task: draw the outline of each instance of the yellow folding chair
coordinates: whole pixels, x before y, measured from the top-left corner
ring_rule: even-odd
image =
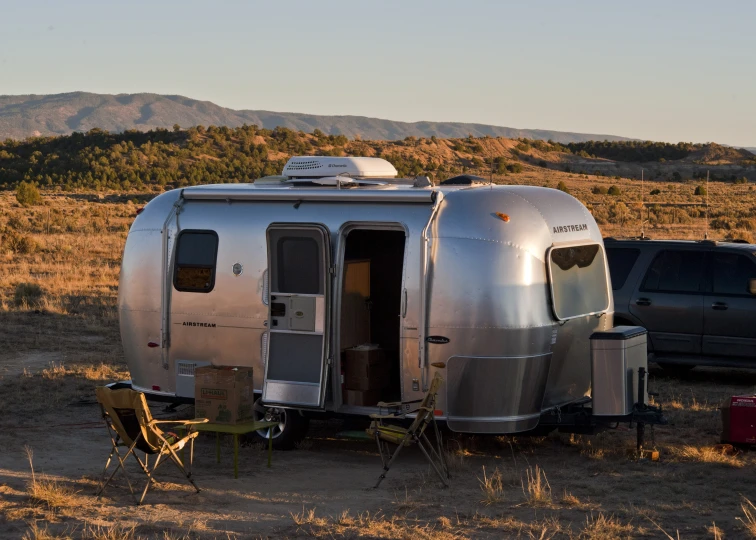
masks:
[[[366,432],[376,440],[383,465],[383,470],[374,488],[378,487],[383,480],[402,449],[413,444],[417,444],[441,480],[445,487],[449,486],[450,473],[444,454],[441,434],[435,419],[435,406],[439,389],[444,381],[438,371],[432,380],[428,391],[416,411],[416,416],[408,428],[397,425],[385,424],[385,420],[401,420],[412,412],[382,415],[378,414],[370,415],[372,422]],[[425,433],[426,429],[432,423],[435,436],[435,446],[431,443]],[[404,406],[404,403],[381,404],[387,406]],[[397,446],[396,450],[391,454],[389,444],[393,444]]]
[[[191,470],[194,440],[199,433],[191,430],[191,425],[205,423],[208,419],[180,420],[157,420],[153,419],[143,393],[128,389],[113,389],[104,386],[96,388],[96,396],[101,408],[102,414],[111,439],[112,448],[102,475],[101,485],[96,494],[98,498],[119,470],[123,473],[131,493],[137,505],[142,503],[151,484],[155,481],[153,477],[156,470],[168,458],[176,465],[196,491],[200,491],[192,478]],[[140,498],[137,498],[125,467],[125,462],[130,455],[134,456],[140,467],[147,477],[147,482]],[[183,449],[188,441],[190,445],[190,469],[187,470],[177,452]],[[163,431],[157,426],[171,424],[183,427],[186,434],[182,437],[170,432]],[[106,476],[113,457],[117,458],[115,468],[106,481]],[[149,455],[157,456],[153,466],[149,469]],[[137,455],[136,450],[140,450],[145,454],[144,461]],[[127,448],[126,454],[121,455],[118,447]]]

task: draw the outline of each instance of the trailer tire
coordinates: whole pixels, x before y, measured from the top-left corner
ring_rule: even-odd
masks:
[[[272,442],[273,448],[277,450],[293,450],[299,442],[305,438],[309,427],[309,419],[305,417],[297,410],[263,406],[260,397],[255,401],[253,413],[254,420],[279,420],[279,425],[273,427]],[[250,433],[251,442],[268,444],[269,429],[265,429]]]

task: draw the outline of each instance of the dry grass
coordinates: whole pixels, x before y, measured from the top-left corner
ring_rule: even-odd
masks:
[[[536,464],[535,468],[529,467],[526,471],[526,476],[522,483],[522,490],[526,500],[526,504],[530,506],[550,506],[552,503],[551,487],[547,479],[545,472]]]
[[[750,536],[752,538],[756,538],[756,505],[748,499],[744,497],[740,507],[744,516],[738,516],[736,519],[741,522],[745,530]]]
[[[501,473],[497,467],[490,475],[486,473],[485,466],[483,468],[482,478],[478,478],[480,485],[480,489],[483,491],[484,497],[482,501],[485,505],[491,505],[501,502],[505,499],[504,494],[504,487]]]
[[[622,538],[630,538],[636,532],[635,528],[629,523],[623,523],[612,515],[608,517],[600,512],[597,517],[592,515],[586,517],[582,530],[580,531],[579,538],[583,539],[600,540],[608,540]]]
[[[425,540],[450,540],[460,538],[450,520],[439,520],[433,523],[412,519],[406,517],[388,516],[382,513],[363,512],[352,515],[349,510],[345,510],[335,517],[318,517],[314,508],[307,510],[303,509],[301,513],[291,513],[291,518],[297,528],[297,533],[314,538],[353,538],[357,537],[376,538],[415,538]]]
[[[45,506],[51,510],[81,506],[81,501],[76,492],[72,489],[63,485],[59,482],[43,476],[37,477],[33,464],[33,449],[26,445],[25,450],[28,459],[31,472],[31,480],[28,485],[27,491],[31,500],[34,504],[40,504]]]
[[[688,445],[677,448],[673,448],[671,453],[680,459],[689,461],[727,465],[733,467],[743,467],[744,463],[738,455],[731,455],[715,446],[686,446]]]

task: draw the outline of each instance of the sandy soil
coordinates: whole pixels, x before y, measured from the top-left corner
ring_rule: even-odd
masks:
[[[634,431],[620,430],[589,437],[553,434],[546,438],[464,437],[447,433],[447,446],[453,462],[452,488],[443,490],[416,449],[408,448],[379,490],[370,489],[382,468],[373,442],[337,438],[344,426],[340,420],[312,422],[310,436],[293,452],[274,452],[273,468],[266,468],[264,448],[255,444],[241,448],[239,480],[233,478],[231,440],[223,440],[222,463],[215,463],[213,435],[200,436],[195,459],[195,478],[203,492],[195,494],[169,463],[157,473],[162,483],[148,495],[145,506],[135,508],[121,479],[98,500],[92,495],[109,450],[109,439],[91,395],[78,382],[54,410],[41,406],[35,414],[3,414],[0,420],[0,538],[54,538],[63,537],[120,538],[147,537],[176,538],[227,538],[285,537],[450,538],[458,537],[589,538],[648,537],[714,538],[715,529],[730,539],[749,535],[741,521],[743,496],[756,501],[752,475],[756,462],[753,452],[731,457],[701,450],[720,441],[717,406],[723,395],[754,391],[756,373],[698,369],[684,379],[670,378],[655,370],[652,383],[669,407],[670,426],[655,429],[655,439],[662,452],[661,462],[636,461],[626,454],[634,445]],[[4,390],[26,377],[43,389],[76,381],[73,369],[30,373],[48,353],[38,351],[2,357]],[[525,496],[526,470],[537,465],[546,474],[551,492],[538,501]],[[26,448],[32,449],[36,481],[51,485],[52,495],[30,496],[32,478]],[[499,486],[486,493],[483,482],[494,477]],[[162,404],[153,404],[153,414],[165,417]],[[21,395],[10,407],[24,411]],[[176,414],[191,415],[191,407],[184,406]],[[132,479],[141,480],[131,462]]]

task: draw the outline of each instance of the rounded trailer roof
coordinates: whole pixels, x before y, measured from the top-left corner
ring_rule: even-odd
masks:
[[[553,245],[575,243],[589,241],[602,242],[602,235],[593,217],[584,205],[572,196],[555,189],[531,186],[482,186],[462,189],[442,189],[444,197],[431,235],[436,238],[456,238],[499,243],[527,251],[540,260],[545,260],[546,250]]]

